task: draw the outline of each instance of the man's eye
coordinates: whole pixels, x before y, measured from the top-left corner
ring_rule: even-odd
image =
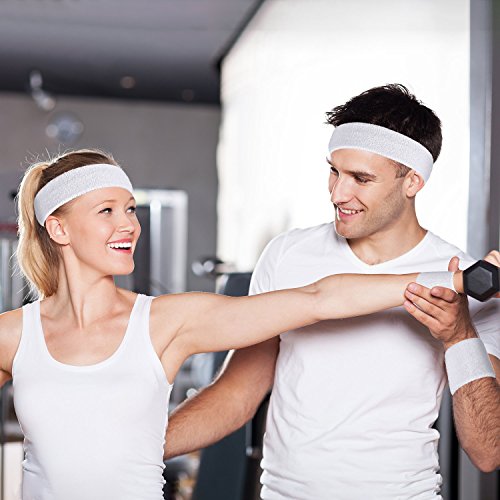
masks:
[[[356,182],[363,184],[365,184],[369,182],[369,180],[361,177],[356,176],[355,178]]]
[[[330,173],[334,175],[338,175],[338,171],[333,167],[330,167]]]

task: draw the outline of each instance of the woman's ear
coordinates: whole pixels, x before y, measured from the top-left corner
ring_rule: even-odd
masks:
[[[69,242],[69,236],[63,223],[62,219],[51,215],[46,219],[45,226],[50,238],[55,242],[61,245],[67,245]]]
[[[423,187],[425,183],[424,179],[419,173],[412,169],[407,174],[404,182],[405,186],[406,194],[409,198],[413,198]]]

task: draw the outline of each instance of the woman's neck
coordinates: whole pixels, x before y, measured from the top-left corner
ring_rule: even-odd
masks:
[[[44,300],[45,309],[50,316],[64,315],[72,317],[76,328],[83,328],[101,318],[105,317],[121,307],[125,299],[123,291],[116,287],[112,276],[100,276],[90,272],[82,273],[74,271],[70,273],[62,265],[59,271],[59,281],[56,293]]]

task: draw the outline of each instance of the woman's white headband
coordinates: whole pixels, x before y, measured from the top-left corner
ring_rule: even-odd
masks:
[[[126,173],[118,166],[106,164],[93,164],[77,168],[64,173],[49,182],[39,191],[35,197],[34,204],[37,221],[43,226],[48,216],[64,204],[82,195],[94,190],[102,188],[117,187],[125,189],[133,194],[133,187]]]
[[[340,125],[333,131],[329,144],[329,153],[341,149],[360,149],[375,153],[400,163],[416,171],[427,181],[430,176],[433,165],[433,158],[430,152],[426,148],[416,141],[404,135],[387,128],[381,126],[365,123],[354,122]]]

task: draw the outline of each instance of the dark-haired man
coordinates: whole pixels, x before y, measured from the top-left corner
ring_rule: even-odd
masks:
[[[172,415],[167,436],[167,455],[179,454],[215,442],[248,421],[269,389],[273,386],[264,445],[262,498],[277,500],[438,499],[441,481],[437,452],[438,432],[432,428],[446,384],[444,353],[467,340],[486,348],[499,375],[500,319],[497,299],[485,304],[470,301],[470,315],[466,300],[445,289],[434,289],[434,296],[425,288],[418,286],[405,306],[366,317],[322,323],[308,327],[308,335],[282,334],[281,338],[235,352],[216,381]],[[306,229],[292,230],[275,238],[264,251],[252,277],[251,294],[304,285],[330,273],[402,273],[418,271],[447,271],[451,257],[458,256],[464,268],[473,260],[450,244],[421,227],[415,213],[415,197],[427,179],[441,147],[441,121],[401,85],[389,85],[364,92],[326,115],[334,127],[327,160],[330,168],[329,189],[336,214],[334,222]],[[460,441],[474,462],[484,471],[498,467],[499,387],[491,369],[490,375],[469,381],[454,393],[454,412]],[[454,259],[449,270],[455,270],[458,262]]]

